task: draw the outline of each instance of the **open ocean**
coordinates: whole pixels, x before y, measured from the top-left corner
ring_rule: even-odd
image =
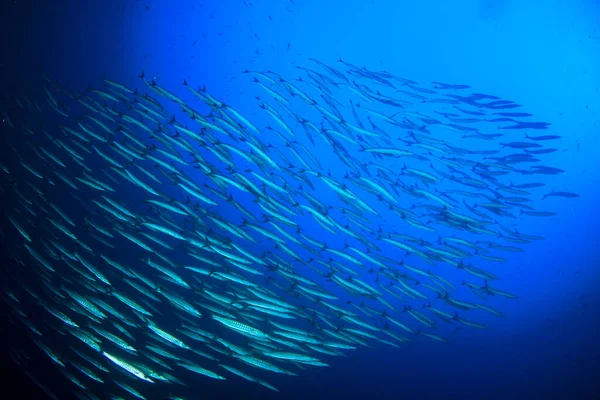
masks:
[[[0,356],[3,399],[415,399],[600,399],[600,2],[591,0],[421,0],[392,0],[44,1],[13,0],[0,5],[0,189],[1,297]]]

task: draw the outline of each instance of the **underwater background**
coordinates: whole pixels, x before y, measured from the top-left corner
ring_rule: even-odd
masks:
[[[455,84],[469,87],[446,90],[451,94],[486,93],[522,106],[493,112],[526,112],[551,125],[543,129],[501,130],[488,123],[481,132],[506,134],[488,141],[462,138],[467,132],[436,131],[436,137],[452,136],[452,145],[478,150],[501,149],[500,143],[525,141],[526,135],[559,135],[549,146],[558,150],[541,156],[543,164],[563,172],[534,176],[515,172],[503,181],[508,186],[544,181],[544,187],[531,189],[531,212],[551,212],[557,215],[537,217],[514,209],[511,216],[496,214],[494,219],[513,231],[545,237],[525,244],[502,242],[526,251],[491,252],[505,262],[481,261],[471,250],[472,264],[499,276],[493,286],[519,297],[511,299],[488,295],[485,301],[461,283],[466,280],[483,286],[483,280],[455,268],[434,266],[448,261],[425,252],[423,257],[385,245],[379,253],[384,258],[435,271],[456,285],[461,300],[488,305],[503,315],[439,307],[487,326],[475,330],[456,321],[438,321],[434,330],[411,317],[398,298],[385,294],[397,317],[413,328],[409,341],[396,347],[370,341],[337,357],[310,352],[329,365],[294,368],[295,376],[254,369],[238,362],[235,366],[277,387],[277,392],[212,367],[224,380],[214,380],[180,368],[169,373],[188,385],[154,383],[155,389],[125,373],[99,353],[88,351],[110,371],[100,373],[105,385],[76,374],[91,398],[137,398],[111,382],[113,376],[127,383],[149,399],[166,399],[171,394],[187,399],[365,399],[567,399],[600,399],[600,313],[600,217],[597,212],[600,188],[600,2],[588,0],[558,1],[473,0],[445,1],[233,0],[213,1],[14,1],[2,3],[0,71],[2,124],[1,164],[11,172],[2,178],[2,319],[2,390],[13,398],[76,398],[74,385],[31,338],[69,358],[69,348],[87,349],[39,305],[52,302],[83,328],[90,323],[56,294],[49,293],[37,275],[44,269],[23,246],[28,243],[16,225],[32,234],[31,247],[42,253],[50,229],[78,263],[78,253],[92,262],[112,281],[123,277],[101,261],[100,253],[109,254],[123,264],[139,264],[149,254],[117,232],[120,225],[112,219],[99,219],[114,235],[111,251],[92,238],[84,240],[91,249],[89,254],[45,220],[44,211],[29,215],[21,197],[12,191],[16,185],[27,198],[36,196],[23,181],[34,179],[23,163],[45,176],[55,169],[51,161],[41,162],[32,149],[41,147],[66,159],[70,154],[56,148],[42,131],[61,133],[59,125],[76,127],[88,110],[72,108],[64,118],[48,107],[31,114],[23,95],[33,102],[52,103],[48,82],[60,82],[59,109],[69,101],[64,92],[88,93],[105,87],[104,78],[147,92],[151,81],[209,115],[206,101],[193,97],[182,82],[223,102],[221,107],[234,109],[246,133],[255,135],[238,113],[259,127],[263,152],[273,147],[290,148],[271,130],[291,126],[303,147],[318,160],[323,174],[341,179],[351,168],[333,157],[330,147],[316,136],[324,118],[281,87],[292,112],[305,113],[315,126],[315,144],[306,138],[302,124],[285,114],[286,126],[259,107],[262,102],[273,105],[283,101],[263,90],[245,70],[275,73],[301,88],[298,78],[308,79],[304,67],[340,80],[311,59],[344,71],[339,59],[365,71],[385,71],[430,88]],[[311,239],[356,258],[344,246],[366,249],[362,241],[382,243],[378,230],[388,222],[395,234],[405,234],[438,244],[438,238],[463,234],[452,226],[431,225],[433,216],[418,219],[437,233],[407,225],[381,201],[383,192],[406,199],[409,194],[378,190],[379,196],[365,195],[361,214],[371,233],[350,229],[363,240],[354,242],[346,232],[334,236],[307,213],[297,219]],[[379,288],[372,264],[362,268],[320,246],[310,245],[317,255],[296,249],[304,263],[321,253],[325,263],[333,257],[342,264],[340,272],[322,271],[321,275],[306,267],[293,273],[310,278],[338,298],[338,306],[354,311],[371,289],[357,287],[343,266],[355,270],[354,278]],[[50,203],[67,213],[80,229],[93,214],[86,206],[100,195],[78,182],[81,202],[67,194],[73,189],[54,176],[54,184],[43,184],[44,204],[59,221]],[[408,182],[405,190],[425,189],[438,194],[458,188],[429,164],[395,157],[366,158],[406,177],[406,166],[438,176]],[[405,151],[415,148],[400,140],[411,128],[391,125],[377,112],[391,119],[405,109],[444,119],[414,97],[410,106],[373,105],[372,121]],[[148,193],[114,173],[120,184],[110,196],[139,214],[157,215],[167,211],[147,207]],[[330,96],[344,105],[344,117],[356,126],[348,99],[368,108],[364,94],[376,99],[382,86],[363,82],[374,91]],[[76,289],[79,276],[62,263],[66,256],[42,256],[57,265],[53,285],[59,288],[63,277]],[[182,322],[162,297],[160,327],[175,335]],[[421,313],[423,304],[442,305],[440,293],[423,288],[422,282],[407,284],[430,299],[406,302]],[[190,129],[194,123],[166,96],[164,125],[173,127],[172,115]],[[257,242],[243,242],[254,256],[285,253],[261,236]],[[325,205],[343,205],[332,187],[322,184],[311,195]],[[88,168],[100,179],[111,163],[92,150]],[[181,189],[162,177],[161,196],[186,201]],[[162,235],[174,248],[170,255],[175,262],[191,264],[176,238]],[[250,195],[237,200],[261,222],[266,210],[258,208]],[[223,199],[211,208],[211,215],[226,218],[234,212]],[[164,286],[190,301],[199,297],[168,281]],[[59,171],[74,179],[81,174],[82,165],[70,164]],[[267,288],[269,281],[235,268],[235,272]],[[192,168],[187,177],[201,188],[207,178]],[[469,241],[499,241],[498,237],[468,232]],[[299,200],[300,183],[289,177],[289,196]],[[33,334],[17,315],[18,308],[43,335]],[[462,211],[476,200],[459,194],[454,198]],[[364,156],[364,149],[342,141],[349,154]],[[401,205],[436,204],[436,200],[411,198]],[[130,286],[122,292],[138,303],[142,295]],[[50,299],[39,302],[29,296],[23,285]],[[420,329],[441,336],[447,343],[417,335]],[[139,331],[128,344],[145,343],[146,333]],[[242,158],[234,156],[241,173],[251,177]],[[133,362],[132,353],[103,349]],[[206,145],[197,147],[199,154],[215,160]],[[293,287],[303,280],[289,277],[282,282]],[[231,332],[211,328],[213,333],[231,339]],[[442,104],[440,110],[457,112],[453,104]],[[138,138],[149,146],[154,142],[141,132]],[[383,330],[390,324],[377,318],[376,327]],[[217,160],[224,177],[232,172]],[[213,312],[199,308],[205,321]],[[237,210],[233,219],[238,227],[242,220]],[[382,311],[371,298],[364,302]],[[417,89],[416,96],[435,97]],[[368,128],[367,112],[359,116]],[[433,158],[434,149],[419,153]],[[102,129],[86,118],[86,126]],[[150,277],[158,273],[144,264]],[[416,208],[419,216],[433,211]],[[356,74],[347,81],[356,88]],[[222,280],[215,288],[228,291]],[[25,371],[42,384],[35,386]],[[186,344],[198,343],[179,335]],[[549,195],[553,191],[574,196]],[[130,173],[144,178],[139,169]],[[314,96],[314,85],[305,91]]]

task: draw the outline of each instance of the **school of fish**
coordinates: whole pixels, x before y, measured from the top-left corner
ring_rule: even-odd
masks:
[[[288,79],[272,71],[242,71],[249,93],[243,110],[186,81],[176,92],[141,74],[136,88],[103,77],[100,84],[78,93],[47,77],[35,95],[20,95],[2,114],[0,185],[3,201],[2,239],[12,261],[5,267],[2,298],[8,307],[7,322],[27,328],[28,336],[71,383],[77,398],[96,399],[96,385],[108,385],[113,398],[149,398],[159,385],[175,400],[188,383],[206,380],[246,380],[277,391],[269,377],[277,374],[300,375],[303,369],[331,366],[360,346],[403,346],[414,340],[448,341],[438,323],[485,330],[477,316],[505,317],[497,308],[498,298],[517,299],[517,295],[502,289],[502,270],[519,267],[507,261],[504,254],[524,251],[528,243],[544,239],[534,232],[522,233],[515,225],[526,218],[553,217],[552,197],[579,197],[573,192],[544,190],[546,180],[565,171],[543,164],[544,156],[559,149],[545,145],[560,142],[560,136],[532,134],[550,128],[550,123],[533,121],[530,113],[514,111],[521,105],[490,95],[474,93],[468,85],[417,82],[383,71],[374,71],[339,60],[331,65],[311,58],[298,71],[301,77]],[[12,358],[26,370],[31,355],[14,349]],[[29,376],[54,399],[51,387],[39,377]]]

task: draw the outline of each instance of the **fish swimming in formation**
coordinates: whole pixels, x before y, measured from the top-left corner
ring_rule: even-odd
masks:
[[[521,181],[527,175],[557,175],[564,170],[537,164],[545,150],[541,142],[560,138],[556,134],[498,143],[502,130],[547,129],[550,123],[520,121],[532,114],[505,111],[521,105],[489,94],[469,93],[470,85],[442,83],[423,84],[383,71],[370,70],[341,60],[334,66],[312,58],[309,67],[299,67],[302,77],[291,81],[273,71],[244,71],[258,98],[253,109],[235,108],[236,99],[224,99],[186,81],[179,92],[140,75],[140,87],[131,87],[104,77],[101,86],[76,93],[47,77],[34,101],[16,100],[19,112],[3,111],[0,187],[5,201],[3,213],[13,236],[2,299],[10,308],[7,321],[23,324],[32,340],[76,390],[89,391],[96,385],[113,382],[114,396],[150,397],[154,387],[167,385],[185,395],[188,382],[244,380],[278,391],[268,380],[273,374],[300,375],[306,367],[327,367],[360,346],[403,346],[414,340],[429,340],[433,346],[448,343],[438,320],[481,330],[487,326],[474,320],[482,313],[505,317],[495,306],[464,300],[465,292],[482,300],[519,297],[501,289],[501,271],[511,264],[501,254],[522,252],[527,243],[544,238],[507,227],[519,217],[552,217],[555,212],[535,210],[533,191],[546,183]],[[26,370],[29,357],[17,349],[10,355]],[[495,128],[493,115],[508,118],[514,125]],[[579,197],[574,193],[554,191],[542,197]],[[29,374],[51,397],[51,389]],[[48,315],[44,324],[31,315]],[[63,343],[49,338],[70,338]]]

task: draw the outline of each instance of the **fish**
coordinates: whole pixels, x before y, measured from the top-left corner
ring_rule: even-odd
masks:
[[[558,212],[536,209],[538,191],[564,170],[546,164],[546,141],[559,139],[559,135],[525,136],[525,141],[509,141],[494,129],[510,130],[551,129],[551,123],[522,121],[533,114],[505,111],[523,106],[490,94],[476,93],[468,84],[425,83],[339,60],[335,65],[312,57],[292,70],[301,77],[258,68],[246,68],[236,80],[259,96],[224,96],[186,80],[171,88],[142,74],[134,85],[104,76],[80,94],[46,78],[34,91],[37,104],[15,97],[15,106],[27,111],[28,119],[2,109],[3,153],[0,188],[7,201],[2,214],[7,224],[2,238],[11,245],[11,262],[18,265],[19,274],[7,268],[3,299],[11,310],[6,320],[26,333],[76,390],[87,390],[101,381],[137,398],[153,397],[154,386],[168,385],[174,399],[197,379],[214,379],[224,384],[241,378],[263,390],[280,390],[256,375],[283,374],[300,380],[304,369],[333,367],[361,347],[404,346],[423,339],[434,348],[448,342],[442,325],[488,328],[477,321],[477,312],[504,318],[498,298],[517,299],[519,295],[503,290],[505,272],[490,263],[512,264],[502,253],[525,252],[532,241],[545,239],[536,232],[521,233],[521,221],[536,217],[554,217]],[[60,124],[32,125],[29,114],[42,120],[60,118]],[[576,193],[552,191],[545,197],[579,197]],[[40,326],[33,317],[41,308],[49,323]],[[65,335],[78,339],[70,346],[56,346]],[[120,378],[117,370],[138,381],[134,388]],[[473,313],[473,321],[446,310]],[[465,301],[474,294],[480,300]]]
[[[510,142],[506,143],[500,143],[502,147],[507,147],[519,149],[524,149],[542,147],[541,145],[536,143],[522,142]]]
[[[525,133],[525,137],[530,140],[539,141],[544,140],[554,140],[562,138],[560,137],[562,136],[555,135],[551,135],[533,136],[529,136],[526,134]]]
[[[554,191],[553,189],[553,191],[542,196],[542,200],[546,199],[548,197],[557,197],[574,198],[578,198],[581,196],[577,194],[570,192]]]

